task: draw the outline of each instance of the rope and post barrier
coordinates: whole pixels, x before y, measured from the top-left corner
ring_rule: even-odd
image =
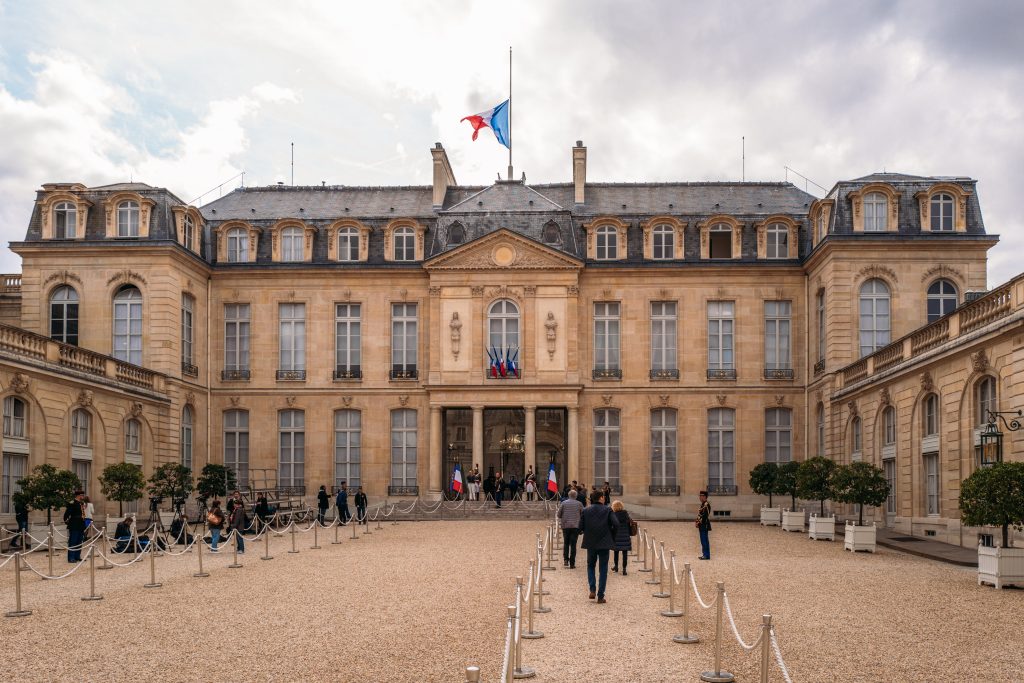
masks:
[[[24,617],[32,614],[31,610],[23,609],[22,601],[21,578],[21,568],[22,556],[24,551],[23,550],[14,554],[15,592],[15,609],[5,613],[5,617]],[[26,547],[23,540],[22,548]]]
[[[677,579],[675,551],[670,551],[669,581],[668,592],[669,605],[668,609],[660,611],[660,615],[667,617],[679,617],[683,616],[684,612],[676,609],[675,602],[675,598]]]
[[[665,554],[664,543],[662,541],[659,565],[659,588],[657,592],[653,593],[653,597],[662,598],[669,598],[671,593],[670,586],[667,585],[668,581],[668,570],[670,566]],[[673,558],[676,551],[670,551]]]
[[[203,570],[203,553],[202,551],[205,541],[201,538],[198,544],[198,572],[194,573],[193,576],[199,578],[204,578],[209,576],[209,573]],[[150,543],[148,547],[152,548],[153,543]]]
[[[340,513],[336,514],[332,527],[334,527],[334,540],[330,543],[336,545],[342,543],[339,539],[339,529],[341,525],[341,517]]]
[[[732,683],[735,679],[734,675],[727,671],[722,670],[721,658],[723,620],[723,612],[725,604],[725,589],[724,582],[717,582],[717,592],[715,600],[716,610],[714,657],[714,670],[702,672],[699,680],[709,683]]]
[[[534,628],[534,615],[535,613],[533,595],[537,591],[537,587],[533,584],[539,579],[539,575],[535,575],[534,568],[532,560],[529,577],[529,586],[525,600],[528,612],[528,620],[527,631],[521,634],[521,638],[528,639],[538,639],[544,637],[544,633]]]
[[[480,668],[476,666],[466,666],[465,672],[466,676],[466,683],[480,683]]]
[[[351,528],[352,533],[351,540],[358,540],[355,521],[355,517],[350,517],[347,523]]]
[[[142,586],[145,588],[158,588],[162,586],[162,583],[156,581],[155,554],[156,553],[150,552],[150,582]],[[204,541],[200,536],[197,541],[201,545]]]
[[[318,529],[320,525],[319,520],[315,520],[313,527],[314,535],[313,544],[309,549],[321,549],[318,540]]]
[[[271,532],[269,525],[264,527],[265,551],[264,555],[259,559],[264,560],[272,560],[273,558],[269,552],[269,543]]]
[[[49,525],[49,535],[47,540],[48,550],[48,575],[53,577],[54,573],[53,565],[54,557],[54,526],[52,522]]]
[[[514,613],[515,666],[513,672],[513,679],[522,679],[534,677],[537,673],[533,668],[522,666],[522,654],[521,639],[522,635],[521,626],[522,616],[521,612],[522,600],[523,580],[522,576],[517,576],[516,603]]]
[[[689,590],[692,579],[691,568],[689,563],[684,563],[684,569],[682,581],[683,593],[682,603],[683,621],[683,633],[672,638],[673,642],[684,644],[692,644],[700,642],[699,636],[689,633],[689,621],[690,617],[689,600]]]
[[[107,556],[110,552],[109,545],[109,539],[106,533],[106,526],[101,529],[102,550],[101,555],[104,563],[97,569],[104,570],[109,570],[115,566],[108,561]]]
[[[641,568],[638,571],[642,573],[649,573],[654,570],[650,567],[649,567],[653,541],[649,533],[644,529],[643,545],[640,560],[642,564]]]
[[[656,585],[660,583],[659,572],[661,563],[658,551],[659,549],[658,543],[652,539],[651,544],[651,552],[648,556],[651,561],[652,568],[645,570],[651,572],[651,577],[645,580],[645,584]],[[661,545],[662,553],[664,550],[664,545],[662,541]]]
[[[291,539],[291,550],[287,551],[290,554],[296,554],[299,552],[296,546],[296,531],[295,522],[293,518],[290,522],[289,527]]]
[[[759,639],[761,643],[760,683],[768,683],[769,679],[770,654],[772,625],[772,617],[769,613],[762,616],[762,630]]]
[[[241,568],[243,565],[238,560],[238,543],[240,531],[236,527],[232,532],[231,536],[229,537],[229,541],[233,541],[232,546],[232,563],[228,565],[228,568]]]
[[[89,549],[89,575],[90,587],[88,596],[83,596],[80,600],[87,601],[95,601],[102,600],[104,596],[96,594],[96,577],[95,546],[91,546]]]

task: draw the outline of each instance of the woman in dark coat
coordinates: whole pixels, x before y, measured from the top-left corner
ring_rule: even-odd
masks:
[[[615,536],[615,542],[614,559],[612,571],[618,573],[619,565],[619,557],[621,553],[621,560],[622,576],[627,575],[627,569],[628,555],[632,548],[630,532],[631,524],[631,519],[622,502],[617,500],[611,504],[612,512],[617,518],[619,523]]]

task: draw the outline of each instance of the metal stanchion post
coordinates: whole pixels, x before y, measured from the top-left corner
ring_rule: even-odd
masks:
[[[23,539],[23,543],[21,551],[15,554],[14,562],[15,582],[15,589],[16,603],[14,611],[5,612],[5,617],[21,617],[33,614],[31,610],[26,610],[22,608],[21,582],[21,566],[22,556],[25,548]]]
[[[528,618],[528,624],[527,631],[521,634],[521,637],[525,639],[538,639],[544,637],[544,633],[534,629],[534,615],[536,611],[534,608],[533,594],[537,592],[539,598],[539,593],[536,586],[532,585],[536,578],[540,578],[534,575],[531,567],[530,579],[531,585],[527,600]],[[521,577],[517,577],[517,580],[521,580]]]
[[[642,551],[639,558],[642,565],[638,571],[645,573],[649,573],[653,571],[648,565],[650,560],[650,556],[653,544],[653,541],[650,535],[645,531],[643,541]]]
[[[631,547],[630,554],[635,561],[640,557],[640,550],[644,535],[645,530],[639,530],[637,537],[637,542],[635,548]]]
[[[699,643],[699,637],[689,633],[689,597],[690,575],[691,571],[689,563],[684,563],[683,584],[683,597],[682,601],[683,621],[683,634],[672,637],[674,642],[685,644]]]
[[[543,589],[543,585],[545,581],[542,574],[538,572],[536,589],[535,590],[537,602],[536,608],[533,610],[537,613],[545,614],[551,612],[551,608],[543,605],[543,596],[550,593]]]
[[[269,543],[272,532],[272,528],[268,525],[264,527],[265,549],[265,553],[261,560],[269,560],[273,559],[269,552]]]
[[[466,678],[466,683],[480,683],[480,668],[476,666],[467,666],[465,670]]]
[[[764,614],[762,618],[761,646],[760,679],[760,683],[768,683],[769,677],[770,649],[772,618],[771,614]]]
[[[364,535],[368,535],[372,533],[370,530],[367,517],[367,513],[364,511],[363,519],[364,525],[363,523],[364,528],[363,533]],[[442,513],[443,515],[443,508]]]
[[[515,650],[517,646],[514,629],[516,609],[516,605],[507,605],[507,629],[512,632],[509,654],[505,662],[505,670],[503,673],[502,683],[507,683],[513,680],[513,669],[515,665]],[[522,597],[517,593],[516,599],[517,603]]]
[[[241,568],[242,566],[238,561],[238,543],[240,531],[239,529],[234,529],[233,531],[231,540],[234,541],[232,545],[233,551],[233,556],[232,563],[228,565],[228,568]]]
[[[321,547],[318,541],[318,529],[320,525],[319,521],[315,521],[313,526],[314,532],[314,542],[310,549],[320,549]]]
[[[95,601],[104,599],[102,595],[97,595],[95,589],[95,573],[96,569],[95,556],[95,546],[91,546],[89,549],[89,565],[90,587],[89,595],[81,598],[84,601]]]
[[[534,669],[522,665],[522,645],[521,641],[522,633],[521,629],[522,625],[521,606],[522,608],[522,584],[523,580],[520,575],[516,580],[517,584],[516,601],[514,616],[513,642],[515,650],[515,667],[513,673],[513,679],[522,679],[534,677],[536,673]]]
[[[144,588],[157,588],[162,586],[162,583],[156,581],[155,566],[155,553],[150,552],[150,581],[148,584],[144,584]],[[201,538],[197,541],[201,544],[203,542]]]
[[[287,551],[290,554],[295,554],[299,552],[296,547],[296,534],[295,523],[294,519],[290,522],[290,527],[291,543],[292,547],[291,550]]]
[[[340,513],[337,514],[333,524],[334,528],[334,540],[330,543],[335,544],[340,544],[341,542],[339,539],[339,530],[341,523]]]
[[[653,594],[653,597],[664,598],[668,598],[670,594],[669,586],[665,583],[668,577],[668,571],[670,568],[666,559],[664,546],[664,542],[661,542],[660,558],[658,562],[659,572],[659,590]],[[672,556],[676,553],[671,550]]]
[[[101,529],[103,551],[101,553],[103,560],[103,564],[97,569],[104,570],[113,569],[113,565],[108,561],[107,556],[110,552],[109,545],[109,540],[106,534],[106,526]]]
[[[357,535],[355,519],[354,517],[349,517],[348,523],[351,528],[352,533],[351,540],[358,540],[358,535]]]
[[[203,552],[202,554],[203,541],[204,540],[200,539],[197,545],[198,549],[198,561],[199,567],[198,571],[192,575],[199,578],[209,577],[209,573],[205,572],[203,569]],[[149,546],[152,550],[154,544],[149,544]]]
[[[733,674],[722,670],[721,665],[721,657],[723,622],[724,596],[724,582],[717,582],[716,615],[715,640],[714,671],[706,671],[701,674],[700,680],[709,683],[731,683],[735,678]]]
[[[669,581],[668,591],[669,605],[668,609],[660,611],[660,615],[668,617],[680,617],[684,613],[675,609],[675,590],[676,582],[675,580],[676,572],[675,551],[670,551]]]
[[[49,525],[49,534],[47,542],[48,544],[48,576],[53,576],[54,574],[53,564],[54,558],[54,526],[52,522]]]
[[[660,583],[659,574],[661,570],[661,558],[659,555],[659,547],[656,543],[652,542],[652,547],[653,551],[651,559],[652,565],[651,574],[651,578],[645,580],[645,584],[655,585]],[[664,552],[664,545],[661,541],[661,551]]]
[[[556,571],[553,554],[552,529],[549,525],[546,532],[547,538],[547,556],[544,568],[545,571]]]
[[[537,570],[536,575],[537,581],[536,581],[538,593],[545,595],[550,595],[550,591],[544,590],[540,587],[543,577],[543,572],[547,569],[541,565],[543,564],[541,560],[543,553],[542,549],[539,545],[536,552],[536,564]]]

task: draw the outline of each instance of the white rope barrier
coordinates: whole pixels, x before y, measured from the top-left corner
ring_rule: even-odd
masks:
[[[792,683],[792,679],[784,662],[782,656],[774,627],[770,631],[770,640],[776,662],[781,672],[786,683]]]
[[[748,645],[743,639],[738,630],[733,616],[728,598],[727,593],[723,593],[723,599],[725,610],[727,615],[734,635],[739,644],[745,651],[750,652],[757,648],[761,643],[763,636],[763,631],[753,644]]]
[[[718,596],[709,603],[704,602],[698,589],[695,581],[693,572],[691,570],[690,575],[690,580],[694,593],[696,599],[703,609],[711,609],[715,604]]]

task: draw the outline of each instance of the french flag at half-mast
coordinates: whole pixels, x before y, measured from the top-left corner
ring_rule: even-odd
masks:
[[[463,489],[463,479],[460,464],[456,463],[454,470],[452,481],[451,488],[455,493],[461,493]]]
[[[558,483],[557,483],[555,467],[553,461],[550,465],[549,469],[547,487],[550,492],[554,493],[558,493]]]
[[[461,121],[469,121],[473,127],[472,141],[476,140],[481,128],[491,128],[498,142],[508,148],[510,147],[509,99],[487,111],[465,117]]]

